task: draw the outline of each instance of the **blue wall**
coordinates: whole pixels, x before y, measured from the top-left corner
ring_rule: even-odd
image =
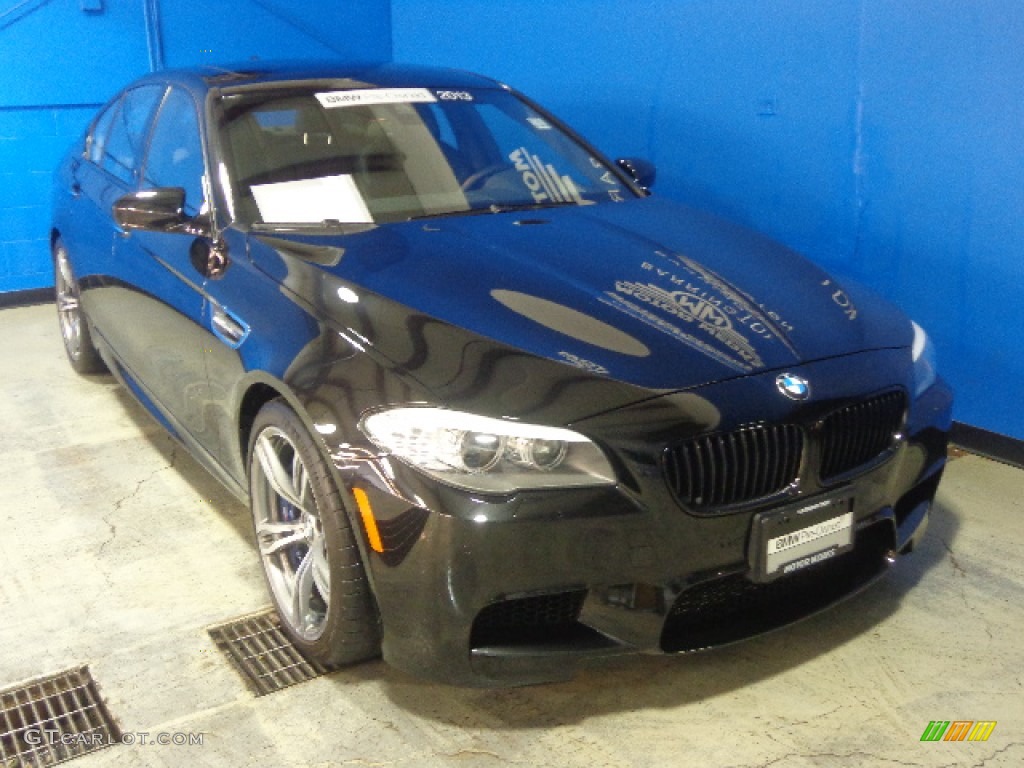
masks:
[[[956,419],[1024,440],[1024,301],[1024,142],[1024,4],[1017,0],[832,0],[818,4],[803,0],[507,0],[501,4],[467,0],[392,0],[394,58],[438,62],[488,73],[530,93],[576,126],[610,155],[646,154],[659,165],[657,193],[715,211],[774,236],[835,271],[865,282],[896,301],[932,333],[939,350],[941,368],[957,389]]]
[[[152,69],[204,62],[217,63],[244,61],[253,57],[306,58],[337,56],[367,60],[386,60],[390,55],[389,0],[322,0],[298,4],[280,0],[219,0],[205,4],[191,0],[0,0],[0,292],[52,286],[48,247],[50,177],[55,164],[71,142],[79,137],[91,114],[126,82]]]

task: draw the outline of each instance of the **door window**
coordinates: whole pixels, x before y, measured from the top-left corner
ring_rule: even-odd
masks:
[[[153,132],[143,174],[143,188],[178,187],[185,189],[185,212],[194,217],[203,207],[204,198],[203,187],[204,165],[198,118],[191,97],[182,90],[174,88],[169,93],[160,109]]]
[[[165,88],[160,85],[147,85],[130,90],[122,97],[111,124],[109,133],[104,143],[101,164],[104,169],[127,184],[133,184],[140,164],[150,118]]]

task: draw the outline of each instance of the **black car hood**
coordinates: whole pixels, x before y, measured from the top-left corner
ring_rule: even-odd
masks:
[[[507,213],[456,216],[380,226],[334,235],[256,234],[252,254],[257,264],[391,361],[409,359],[410,317],[429,318],[433,334],[440,336],[449,328],[454,346],[464,346],[467,338],[482,338],[634,388],[661,393],[866,350],[910,345],[911,325],[898,309],[869,293],[837,281],[807,260],[763,236],[700,212],[652,198],[630,202]],[[312,277],[302,265],[319,265]]]

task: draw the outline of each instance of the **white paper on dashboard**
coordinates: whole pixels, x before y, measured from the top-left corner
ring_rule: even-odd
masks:
[[[335,220],[345,223],[372,223],[373,219],[351,175],[337,175],[251,186],[252,191],[264,223],[317,223],[327,220]]]

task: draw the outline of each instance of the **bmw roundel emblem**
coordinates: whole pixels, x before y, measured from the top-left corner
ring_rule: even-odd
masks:
[[[779,391],[788,398],[795,400],[806,400],[810,395],[810,386],[808,381],[800,376],[788,373],[784,373],[776,376],[776,385]]]

